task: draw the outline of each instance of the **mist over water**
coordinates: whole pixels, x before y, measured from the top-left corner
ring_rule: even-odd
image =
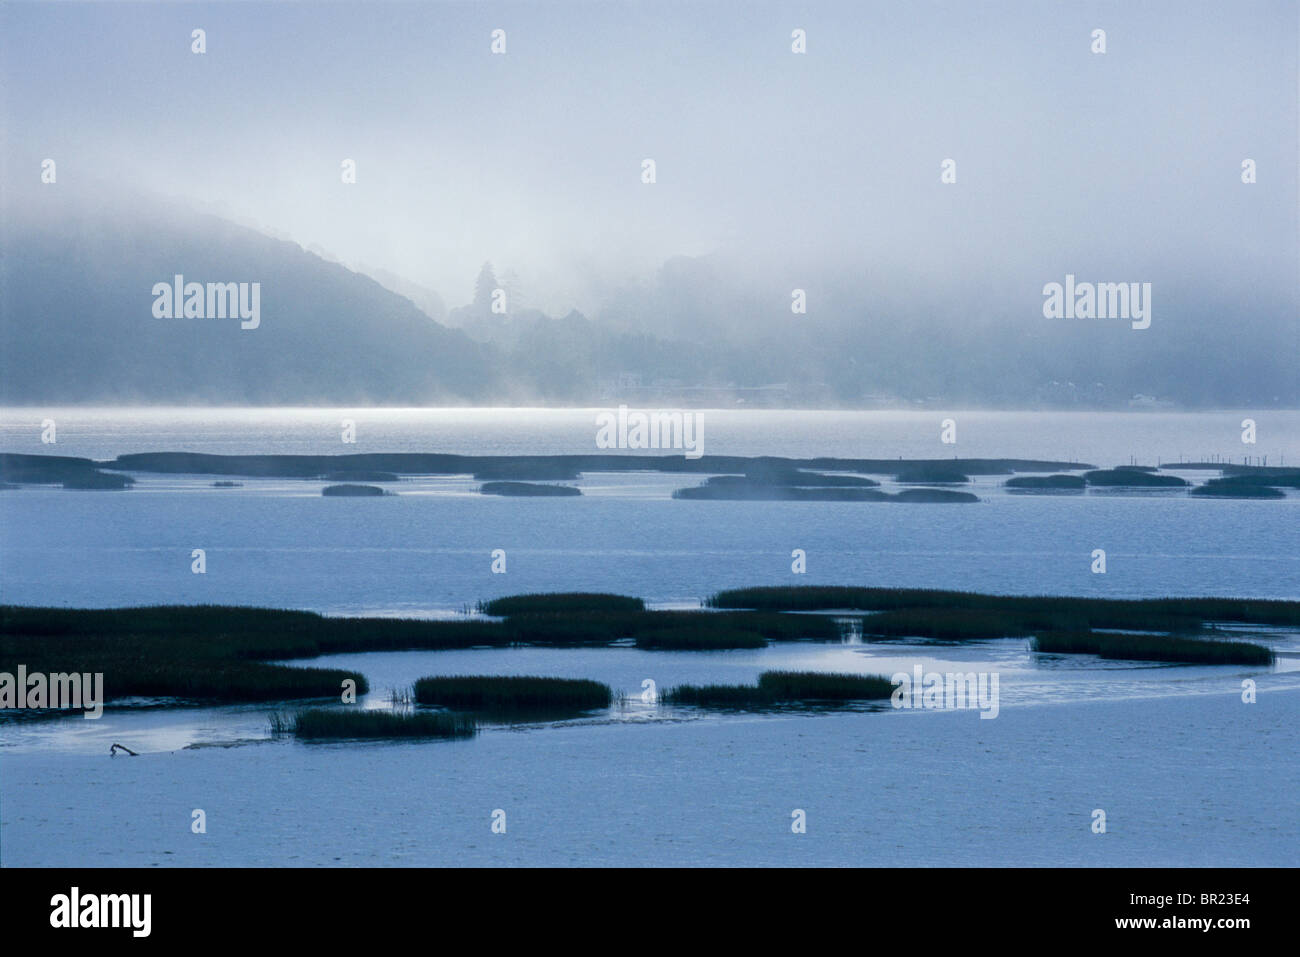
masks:
[[[992,412],[938,408],[921,411],[807,411],[772,409],[701,409],[696,413],[703,422],[705,455],[888,458],[1018,458],[1081,462],[1104,468],[1136,461],[1138,465],[1192,461],[1258,462],[1267,456],[1269,465],[1300,464],[1300,410],[1227,410],[1199,413]],[[586,408],[111,408],[44,406],[0,409],[0,451],[57,454],[108,460],[128,453],[183,451],[217,454],[348,454],[378,452],[432,452],[471,455],[538,455],[597,453],[597,416],[613,406]],[[41,444],[41,422],[48,417],[58,423],[56,446]],[[1257,423],[1255,444],[1242,444],[1242,420],[1249,418]],[[942,443],[943,420],[956,422],[956,444]],[[341,442],[344,419],[356,423],[356,444]]]
[[[590,405],[625,377],[653,390],[705,389],[724,398],[773,387],[786,407],[873,408],[922,400],[964,407],[1122,409],[1137,394],[1185,408],[1296,407],[1300,290],[1296,272],[1297,10],[1289,2],[1101,4],[1088,15],[1025,0],[987,11],[964,3],[680,3],[659,17],[634,4],[458,4],[146,4],[4,5],[3,81],[6,119],[3,257],[2,403]],[[260,283],[260,322],[255,330],[218,318],[158,318],[151,290],[179,276],[196,283]],[[1044,289],[1073,283],[1143,289],[1144,329],[1063,303],[1065,318],[1049,318]],[[198,56],[187,39],[201,9],[212,48]],[[510,39],[501,55],[490,48],[495,21]],[[1105,25],[1107,50],[1094,52],[1092,32]],[[41,180],[45,160],[58,164],[58,181]]]

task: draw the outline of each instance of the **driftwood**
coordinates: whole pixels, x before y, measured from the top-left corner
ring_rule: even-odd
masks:
[[[116,756],[116,752],[120,749],[130,756],[138,756],[138,754],[130,749],[118,743],[114,743],[111,747],[110,752],[110,756]]]

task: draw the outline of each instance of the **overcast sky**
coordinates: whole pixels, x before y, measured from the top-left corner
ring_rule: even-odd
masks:
[[[1074,270],[1095,279],[1155,281],[1188,275],[1295,303],[1297,245],[1297,5],[1293,3],[667,3],[3,4],[5,191],[32,189],[43,157],[56,158],[61,182],[91,179],[174,195],[333,253],[346,262],[384,268],[434,288],[454,307],[468,300],[481,261],[517,271],[530,304],[555,312],[595,308],[615,286],[651,275],[671,255],[710,255],[744,273],[892,273],[907,281],[980,291],[991,274],[1034,288]],[[344,157],[358,163],[357,185],[339,182]],[[939,183],[944,158],[957,160],[957,184]],[[1256,186],[1239,181],[1245,157],[1259,164]],[[807,30],[807,54],[791,53],[791,30]],[[207,53],[191,53],[191,29],[206,29]],[[640,182],[644,158],[656,160],[658,183]],[[507,54],[489,52],[495,28],[506,30]],[[1096,28],[1106,30],[1106,54],[1089,52]]]

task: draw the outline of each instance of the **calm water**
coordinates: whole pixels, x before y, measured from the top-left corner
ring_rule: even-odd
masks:
[[[374,688],[367,707],[424,674],[534,673],[597,678],[632,696],[631,704],[584,720],[515,728],[492,726],[471,742],[309,745],[270,739],[265,708],[142,710],[0,728],[0,864],[29,864],[629,864],[1291,864],[1300,848],[1300,638],[1274,631],[1261,636],[1281,653],[1273,668],[1155,666],[1033,656],[1021,640],[950,646],[915,644],[803,645],[709,654],[537,649],[339,656],[310,663],[363,670]],[[5,602],[76,605],[209,601],[387,614],[452,615],[482,597],[537,590],[599,589],[635,594],[664,605],[691,605],[721,587],[775,583],[883,584],[1119,596],[1214,594],[1300,598],[1300,496],[1265,502],[1196,500],[1165,492],[1041,496],[1007,495],[993,477],[975,483],[980,504],[674,502],[671,491],[698,478],[636,473],[585,476],[579,500],[481,498],[468,476],[403,480],[395,497],[371,500],[322,499],[319,482],[243,480],[241,489],[211,489],[211,477],[145,475],[125,494],[28,488],[0,494],[0,596]],[[1083,415],[705,412],[705,452],[721,454],[1075,457],[1102,466],[1244,453],[1300,464],[1300,417],[1293,413]],[[160,412],[7,410],[0,416],[0,450],[110,457],[127,452],[172,449],[233,453],[399,451],[514,453],[593,452],[594,413],[473,411]],[[927,670],[993,671],[1001,677],[1001,714],[872,710],[827,714],[709,715],[640,703],[641,682],[742,681],[772,666],[889,674],[921,663]],[[1239,422],[1248,415],[1258,421],[1259,445],[1242,446]],[[957,419],[958,445],[939,444],[939,420]],[[40,419],[57,420],[58,445],[40,445]],[[338,422],[357,419],[357,444],[338,443]],[[190,574],[191,548],[207,549],[207,575]],[[208,835],[190,834],[191,809],[207,811]],[[1090,574],[1091,549],[1107,550],[1107,575]],[[142,752],[138,759],[106,757],[115,740]],[[807,575],[790,574],[793,548],[808,552]],[[507,550],[507,574],[491,574],[491,549]],[[1089,831],[1093,808],[1107,810],[1108,834]],[[1242,679],[1258,682],[1258,704],[1240,702]],[[790,833],[792,809],[807,811],[808,833]],[[507,810],[508,834],[491,834],[490,814]]]
[[[1194,501],[1181,492],[1094,492],[1081,496],[1009,495],[994,476],[975,482],[979,505],[942,506],[883,503],[761,503],[673,501],[671,492],[700,478],[648,473],[586,475],[579,500],[484,498],[468,476],[410,479],[397,484],[398,497],[367,500],[322,499],[320,482],[245,479],[242,489],[213,489],[210,477],[137,475],[137,487],[123,494],[28,488],[0,496],[0,597],[14,603],[89,605],[201,601],[298,607],[341,613],[436,615],[497,595],[539,590],[593,589],[635,594],[657,603],[692,603],[723,587],[792,582],[791,551],[802,548],[808,556],[804,583],[899,585],[1126,596],[1206,594],[1300,597],[1300,495],[1281,501]],[[1261,445],[1241,445],[1238,413],[1050,415],[969,413],[777,413],[705,412],[705,451],[720,454],[903,456],[1075,457],[1102,466],[1234,450],[1300,463],[1300,414],[1255,414]],[[128,452],[170,449],[232,453],[410,451],[505,453],[594,452],[593,413],[488,410],[251,412],[6,411],[0,433],[3,449],[108,458]],[[958,445],[940,444],[938,421],[956,418]],[[41,416],[59,423],[56,446],[39,443]],[[358,443],[341,444],[336,423],[356,418]],[[1099,547],[1107,552],[1107,575],[1091,574],[1091,552]],[[207,574],[190,574],[194,548],[207,551]],[[506,574],[491,574],[491,552],[506,550]],[[1215,473],[1187,472],[1198,482]]]

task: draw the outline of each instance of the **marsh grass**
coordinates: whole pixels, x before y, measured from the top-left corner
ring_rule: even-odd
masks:
[[[840,641],[847,632],[846,624],[830,616],[795,614],[761,611],[724,611],[710,612],[688,611],[657,611],[645,613],[630,622],[632,636],[647,632],[676,631],[685,633],[727,630],[756,633],[771,641]]]
[[[1185,663],[1267,665],[1273,662],[1274,654],[1268,647],[1248,642],[1139,634],[1045,632],[1033,640],[1034,651],[1045,653],[1070,654],[1094,654],[1104,659],[1119,660],[1140,660]]]
[[[568,613],[525,613],[509,617],[504,626],[514,644],[559,647],[607,645],[629,636],[637,615],[633,613],[611,612],[586,612],[577,611]]]
[[[152,606],[112,609],[77,609],[0,606],[0,670],[14,671],[19,663],[44,672],[102,671],[108,700],[132,696],[165,697],[235,703],[338,696],[345,680],[355,680],[358,694],[369,691],[364,675],[351,670],[290,667],[275,662],[334,654],[389,651],[466,649],[475,647],[605,645],[643,633],[681,630],[683,635],[736,631],[759,633],[769,640],[838,640],[843,625],[825,616],[789,615],[772,612],[647,612],[641,599],[610,595],[561,594],[517,597],[486,603],[484,610],[512,613],[506,621],[469,620],[443,621],[379,618],[335,618],[310,612],[229,606]],[[708,638],[683,638],[698,644]]]
[[[904,484],[921,483],[952,484],[962,484],[970,482],[970,477],[959,469],[953,466],[936,463],[927,463],[908,466],[897,473],[894,477],[896,482]]]
[[[1040,635],[1044,649],[1113,655],[1162,655],[1152,660],[1264,663],[1271,652],[1239,642],[1194,642],[1210,622],[1225,622],[1292,627],[1300,625],[1300,601],[1223,598],[1109,599],[1050,596],[1002,596],[944,590],[778,586],[719,592],[708,603],[718,611],[647,611],[641,599],[607,594],[576,593],[514,596],[483,603],[482,610],[505,619],[438,621],[378,618],[333,618],[309,612],[226,606],[154,606],[112,609],[79,609],[0,606],[0,671],[14,672],[20,663],[33,672],[104,672],[106,700],[137,696],[228,703],[338,697],[345,681],[354,681],[359,694],[369,691],[365,676],[352,670],[288,667],[280,661],[344,653],[513,646],[606,646],[619,641],[650,649],[758,648],[765,641],[836,641],[857,625],[828,615],[790,612],[844,609],[862,612],[861,634],[878,638],[927,638],[946,642]],[[1100,629],[1165,633],[1140,644],[1088,634]],[[607,707],[609,688],[600,693],[582,706]],[[1050,633],[1088,636],[1088,642],[1048,637]]]
[[[850,673],[833,673],[786,671],[766,671],[759,676],[758,688],[776,701],[839,700],[869,700],[889,698],[894,690],[894,683],[883,675],[862,675]]]
[[[503,597],[480,603],[479,610],[485,614],[502,617],[526,613],[641,611],[645,610],[644,600],[638,598],[605,593],[537,593]]]
[[[894,684],[884,675],[783,671],[769,671],[761,673],[756,685],[681,685],[671,689],[662,696],[665,703],[709,708],[746,710],[768,708],[792,704],[842,704],[854,701],[888,699],[894,691]]]
[[[954,642],[1028,636],[1032,631],[1030,619],[1042,620],[1042,616],[983,609],[922,608],[892,609],[865,616],[862,620],[862,633],[864,637],[896,639],[921,638]],[[1064,627],[1070,623],[1068,616],[1046,617],[1049,624]]]
[[[236,703],[339,696],[345,680],[355,681],[358,694],[369,691],[365,676],[353,670],[292,667],[269,662],[278,659],[300,659],[347,652],[426,650],[509,645],[510,637],[497,623],[331,618],[308,612],[216,606],[160,606],[88,610],[0,606],[0,670],[13,671],[20,662],[35,672],[103,672],[107,699],[137,696],[162,697]]]
[[[1090,470],[1083,475],[1089,486],[1110,487],[1163,487],[1176,488],[1187,487],[1190,483],[1180,477],[1155,473],[1132,467],[1123,467],[1107,470]]]
[[[904,489],[891,496],[891,501],[902,503],[965,503],[978,502],[980,498],[972,493],[941,488],[918,487]]]
[[[1270,485],[1246,483],[1231,483],[1219,484],[1216,479],[1206,484],[1195,487],[1190,492],[1191,496],[1202,497],[1244,499],[1285,499],[1287,494],[1280,489]]]
[[[1003,486],[1010,489],[1051,490],[1065,490],[1082,491],[1088,483],[1083,476],[1060,474],[1046,476],[1018,476],[1008,479]]]
[[[12,670],[11,661],[25,663],[30,670],[47,672],[78,671],[104,674],[104,693],[107,701],[128,697],[171,698],[219,703],[261,702],[317,698],[338,698],[346,681],[354,681],[358,695],[369,691],[365,676],[357,672],[339,669],[303,668],[248,662],[170,658],[139,657],[129,654],[69,654],[66,648],[55,654],[28,654],[11,657],[9,652],[0,649],[0,670]]]
[[[439,706],[457,710],[502,714],[537,715],[551,713],[572,713],[611,707],[614,694],[609,686],[591,680],[530,676],[446,676],[421,678],[414,684],[414,697],[419,704]]]
[[[580,497],[582,494],[580,489],[574,486],[510,481],[490,481],[480,485],[480,494],[513,497]]]
[[[683,648],[732,647],[760,647],[760,643],[752,638],[741,639],[733,633],[750,632],[772,641],[805,640],[840,640],[846,626],[826,616],[796,615],[764,611],[647,611],[641,599],[598,593],[561,593],[512,596],[479,603],[480,612],[506,618],[500,625],[512,644],[564,647],[606,645],[630,639],[641,648],[667,648],[675,644]],[[728,632],[731,637],[715,638],[710,636]]]
[[[1206,484],[1211,487],[1236,486],[1259,486],[1300,488],[1300,471],[1290,471],[1278,469],[1274,471],[1227,474],[1221,477],[1210,479]]]
[[[711,607],[729,609],[757,609],[767,611],[806,611],[840,609],[875,611],[914,609],[921,619],[933,609],[979,610],[1004,613],[1004,623],[1015,628],[1053,628],[1057,630],[1087,630],[1091,628],[1114,628],[1155,631],[1199,631],[1205,621],[1218,621],[1278,625],[1300,625],[1300,601],[1220,598],[1106,599],[1063,596],[1009,596],[945,590],[877,588],[845,586],[771,586],[723,591],[708,600]],[[1076,624],[1064,629],[1055,622],[1071,621]]]
[[[326,497],[382,497],[392,494],[377,486],[357,484],[337,484],[325,486],[320,493]]]
[[[509,644],[510,638],[499,623],[483,621],[434,621],[410,619],[328,617],[311,612],[235,606],[184,605],[180,606],[148,606],[108,609],[77,609],[0,606],[0,655],[8,641],[29,643],[51,638],[50,650],[63,647],[76,652],[134,652],[171,657],[179,655],[256,660],[317,657],[321,655],[372,651],[427,650]]]
[[[402,710],[409,709],[412,705],[414,700],[413,695],[413,690],[409,687],[404,688],[392,688],[389,690],[388,699],[390,706],[395,710]]]

